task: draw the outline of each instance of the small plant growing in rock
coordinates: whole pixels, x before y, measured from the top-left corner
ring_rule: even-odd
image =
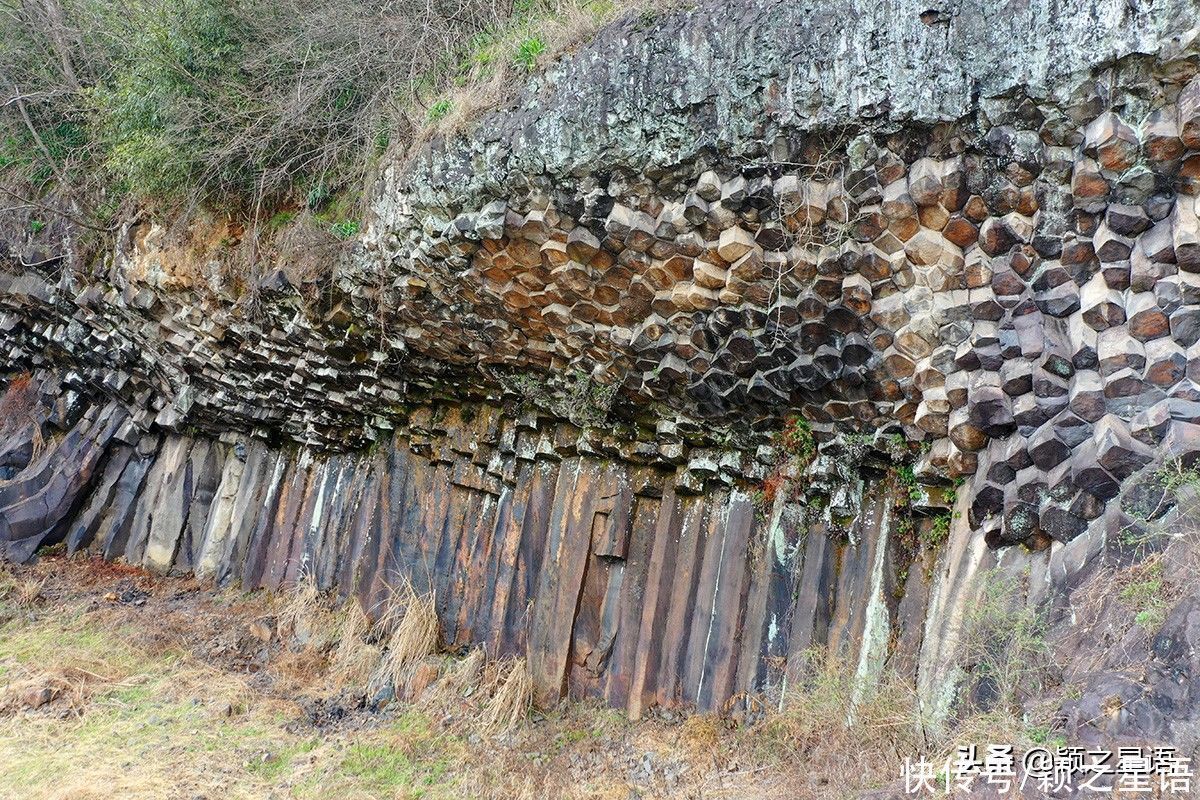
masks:
[[[306,193],[306,204],[309,209],[313,211],[319,211],[331,198],[331,193],[327,186],[323,184],[316,184]]]
[[[760,515],[765,515],[766,511],[769,506],[766,499],[766,493],[764,489],[760,487],[754,487],[749,492],[751,503],[755,510]]]
[[[796,415],[788,419],[780,434],[780,443],[784,452],[790,456],[798,458],[805,466],[816,456],[816,444],[810,423],[802,417]]]
[[[915,502],[919,500],[921,496],[921,491],[913,470],[912,465],[902,465],[896,468],[896,474],[902,488],[906,490],[910,502]]]
[[[799,415],[793,415],[786,420],[782,428],[772,437],[777,450],[777,457],[771,473],[750,494],[757,510],[764,514],[770,509],[779,493],[787,484],[787,476],[800,473],[791,471],[791,467],[802,470],[812,463],[817,453],[816,441],[809,422]]]
[[[761,487],[752,492],[752,499],[757,509],[765,514],[773,505],[780,491],[784,487],[785,479],[779,472],[774,472],[763,480]]]
[[[546,379],[526,374],[514,374],[503,379],[509,391],[538,408],[545,409],[581,428],[602,427],[609,424],[609,414],[618,397],[620,385],[615,383],[602,384],[581,370],[575,369]]]
[[[652,8],[641,11],[635,24],[635,29],[639,31],[649,30],[655,23],[658,17],[657,13]]]
[[[0,396],[0,434],[11,434],[23,429],[27,426],[32,426],[33,432],[34,454],[39,453],[45,444],[37,415],[38,401],[38,388],[29,372],[23,372],[11,378],[4,392]]]
[[[939,549],[948,539],[951,517],[950,512],[945,512],[934,517],[927,538],[930,547],[935,550]]]
[[[1172,493],[1183,487],[1200,484],[1200,472],[1194,467],[1188,467],[1179,459],[1175,459],[1161,466],[1155,473],[1155,477],[1166,492]]]

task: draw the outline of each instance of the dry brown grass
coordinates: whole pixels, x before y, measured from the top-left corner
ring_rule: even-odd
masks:
[[[19,582],[9,566],[8,562],[0,559],[0,600],[5,599],[15,591]]]
[[[382,660],[380,677],[390,682],[398,694],[411,685],[418,667],[426,657],[437,651],[439,639],[439,624],[433,595],[418,596],[410,585],[405,584],[393,599],[378,624],[381,634],[385,635],[387,644]]]
[[[339,628],[339,616],[328,593],[321,593],[312,577],[304,577],[283,594],[278,609],[278,625],[281,636],[292,639],[300,646],[323,650],[335,643]]]
[[[288,224],[282,226],[270,242],[274,263],[280,266],[289,280],[311,303],[320,293],[320,282],[329,278],[339,260],[345,243],[339,240],[331,231],[329,223],[323,223],[306,210]]]
[[[360,687],[366,685],[379,668],[382,660],[382,649],[369,640],[372,624],[357,600],[349,599],[344,604],[338,614],[330,675],[333,685],[337,688]]]
[[[17,584],[13,593],[17,605],[26,608],[36,605],[43,597],[43,591],[45,587],[46,579],[33,577],[22,580]]]
[[[31,428],[31,435],[33,443],[33,459],[42,452],[46,444],[38,417],[38,387],[30,372],[23,372],[11,377],[4,391],[0,396],[0,435],[14,434],[26,428]]]
[[[793,787],[797,797],[829,797],[837,786],[865,788],[882,777],[893,781],[905,756],[928,752],[929,744],[916,695],[910,684],[889,673],[875,683],[859,681],[845,662],[822,651],[813,651],[809,656],[810,666],[803,684],[790,687],[785,694],[783,712],[770,715],[751,736],[751,746],[768,759],[782,755],[804,769],[795,775],[804,782]]]
[[[471,697],[479,688],[486,660],[486,655],[482,648],[473,648],[463,657],[454,661],[443,673],[436,685],[437,693],[430,693],[429,700],[436,705],[439,697],[451,699],[461,699]]]
[[[27,707],[37,708],[53,701],[61,713],[70,716],[79,716],[91,699],[100,692],[127,685],[136,680],[137,666],[127,651],[116,647],[110,657],[102,649],[108,632],[88,630],[77,617],[20,626],[17,633],[0,640],[0,665],[6,658],[15,662],[7,671],[5,684],[0,691],[0,716]],[[39,595],[45,579],[24,578],[19,585],[23,587],[36,587]],[[33,589],[25,588],[26,597],[34,594]]]
[[[722,727],[720,719],[710,714],[695,714],[687,718],[681,727],[680,740],[692,758],[700,761],[711,759],[720,742],[722,733]]]
[[[217,597],[169,578],[145,582],[151,594],[143,607],[103,600],[120,576],[106,566],[49,559],[32,568],[15,568],[15,579],[46,578],[45,602],[0,626],[0,684],[6,685],[6,710],[0,713],[0,798],[9,786],[22,797],[91,797],[89,786],[103,786],[108,797],[357,798],[495,798],[758,797],[827,798],[895,780],[904,756],[942,752],[952,734],[926,738],[910,687],[891,677],[864,687],[838,659],[814,653],[807,681],[790,688],[785,709],[742,729],[715,715],[694,715],[678,725],[653,719],[632,723],[596,702],[569,702],[530,715],[532,679],[524,658],[490,661],[479,648],[460,658],[427,654],[433,612],[413,595],[375,627],[353,599],[334,610],[331,599],[304,583],[273,601],[241,593]],[[441,674],[414,702],[392,701],[380,708],[365,706],[371,685],[387,672],[381,645],[399,637],[395,648],[420,670]],[[955,731],[975,741],[1017,741],[1016,719],[975,717]],[[41,709],[11,702],[11,694],[47,686],[56,696]],[[265,619],[275,619],[268,646],[251,628]],[[346,716],[311,718],[314,705]],[[249,651],[212,657],[230,642]],[[269,660],[245,660],[266,646]],[[146,628],[162,628],[166,635],[147,637]]]
[[[297,685],[314,680],[327,670],[328,688],[335,690],[369,690],[373,693],[390,683],[400,695],[411,685],[417,672],[438,649],[439,626],[433,598],[418,596],[410,586],[404,586],[396,594],[379,620],[373,624],[357,600],[349,599],[338,609],[333,608],[332,598],[320,592],[310,580],[302,580],[283,595],[278,604],[278,629],[286,650],[276,662],[280,672]]]
[[[498,663],[495,674],[498,687],[487,704],[483,718],[484,729],[496,732],[510,731],[526,718],[532,706],[533,692],[533,681],[526,659],[520,657]]]

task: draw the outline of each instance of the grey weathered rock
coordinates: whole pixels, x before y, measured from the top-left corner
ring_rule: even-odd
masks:
[[[281,265],[260,281],[253,310],[165,267],[157,222],[130,221],[107,269],[39,270],[18,241],[0,273],[0,357],[37,375],[63,401],[33,423],[63,436],[38,459],[30,436],[0,448],[0,544],[20,561],[55,540],[161,571],[195,571],[249,587],[286,585],[304,569],[371,604],[384,600],[397,573],[437,590],[448,645],[532,646],[539,693],[550,701],[566,687],[629,707],[695,703],[707,708],[778,679],[769,666],[814,644],[848,645],[873,665],[894,629],[923,676],[938,674],[933,604],[959,602],[961,585],[914,585],[905,613],[873,606],[896,556],[887,522],[899,490],[875,477],[900,458],[927,484],[963,480],[953,541],[959,565],[987,557],[986,546],[1028,545],[1049,586],[1086,566],[1120,514],[1120,500],[1158,460],[1200,458],[1200,235],[1192,164],[1198,147],[1195,11],[1187,0],[1095,0],[1088,15],[1048,2],[957,2],[936,10],[904,0],[884,6],[717,1],[617,22],[522,86],[513,103],[385,168],[369,229],[314,301]],[[806,469],[780,453],[797,416],[807,419],[821,456]],[[802,483],[822,504],[787,494]]]

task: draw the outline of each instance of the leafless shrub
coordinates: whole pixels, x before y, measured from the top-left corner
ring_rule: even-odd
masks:
[[[6,6],[0,60],[5,105],[18,112],[5,119],[5,133],[20,146],[5,163],[22,162],[37,182],[78,180],[75,166],[104,162],[141,192],[183,194],[189,201],[242,199],[248,216],[258,223],[269,201],[297,190],[315,207],[340,186],[360,186],[372,160],[389,144],[411,140],[414,120],[423,120],[431,88],[441,85],[468,41],[496,27],[511,9],[504,0],[239,0],[188,0],[176,4],[145,0],[40,0]]]

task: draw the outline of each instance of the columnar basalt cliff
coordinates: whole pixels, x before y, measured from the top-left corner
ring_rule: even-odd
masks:
[[[53,542],[150,567],[275,588],[308,576],[379,611],[401,580],[436,596],[444,645],[529,653],[540,701],[597,695],[636,714],[653,705],[722,708],[785,683],[811,645],[840,648],[865,676],[893,662],[939,703],[953,685],[955,635],[986,568],[1027,575],[1028,603],[1053,603],[1116,547],[1116,533],[1167,509],[1144,476],[1167,460],[1200,456],[1200,54],[1193,3],[1095,2],[1086,15],[1045,2],[809,6],[760,0],[709,4],[622,19],[533,79],[509,105],[389,166],[373,191],[375,216],[363,239],[315,294],[274,271],[240,304],[216,275],[166,252],[153,221],[130,221],[109,258],[85,265],[14,240],[0,283],[0,342],[10,374],[32,370],[43,401],[0,452],[0,540],[16,561]],[[795,446],[796,430],[813,432],[815,453]]]

